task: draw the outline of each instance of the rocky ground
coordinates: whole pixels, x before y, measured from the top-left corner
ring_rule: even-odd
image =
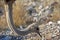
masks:
[[[23,36],[14,36],[13,34],[13,37],[10,33],[9,35],[10,31],[7,25],[6,20],[5,13],[4,11],[2,15],[0,12],[0,40],[60,40],[60,35],[58,35],[54,37],[51,38],[51,35],[53,34],[50,33],[51,29],[47,31],[49,33],[42,35],[46,37],[46,39],[42,38],[36,33],[31,33],[27,35],[22,37]],[[13,13],[14,15],[13,16],[14,22],[16,26],[24,24],[26,24],[27,19],[28,20],[24,15],[27,14],[27,10],[26,12],[25,7],[24,5],[25,1],[18,0],[20,1],[17,0],[13,5]],[[48,15],[49,18],[46,20],[42,22],[47,23],[50,21],[57,22],[59,19],[60,21],[60,0],[44,0],[43,3],[44,3],[44,7],[45,7],[50,4],[54,2],[54,1],[58,3],[59,4],[54,5],[54,10],[51,15]],[[45,28],[44,26],[45,26],[43,23],[41,26],[40,24],[40,29],[41,27],[44,31]],[[36,9],[38,12],[38,8],[37,10],[38,6]],[[48,29],[50,27],[49,25]],[[40,0],[37,1],[39,2]],[[0,6],[2,6],[1,4]],[[28,0],[26,0],[26,1],[27,1]],[[23,2],[24,2],[24,3],[23,4]],[[28,5],[28,2],[27,3]],[[29,20],[30,20],[30,19],[29,18]],[[54,25],[54,27],[55,27],[55,26]],[[57,29],[57,28],[56,27],[56,29]],[[9,31],[8,32],[8,30],[9,30]],[[46,32],[46,31],[45,30],[45,32]],[[54,32],[54,31],[53,30],[53,32]]]

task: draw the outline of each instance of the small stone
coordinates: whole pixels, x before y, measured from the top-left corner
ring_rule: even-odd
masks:
[[[60,21],[57,21],[58,24],[60,24]]]
[[[51,25],[49,24],[53,24],[53,22],[51,20],[48,24]]]

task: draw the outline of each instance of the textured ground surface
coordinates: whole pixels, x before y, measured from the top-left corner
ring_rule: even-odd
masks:
[[[24,16],[27,12],[26,11],[24,7],[22,2],[19,0],[20,1],[16,1],[13,6],[13,13],[14,15],[13,16],[14,22],[16,26],[23,24],[26,24],[26,20]],[[53,2],[56,1],[59,3],[56,5],[55,4],[55,8],[53,14],[53,16],[49,19],[45,21],[48,22],[50,20],[55,21],[60,20],[60,0],[47,0],[47,2],[44,0],[44,6],[48,5]],[[0,35],[0,40],[6,40],[4,39],[9,40],[14,39],[15,40],[23,40],[23,39],[26,40],[40,40],[40,37],[37,35],[33,35],[33,33],[26,36],[27,37],[22,37],[19,39],[16,37],[10,38],[12,37],[7,36],[3,36],[1,37]],[[0,27],[1,29],[0,30],[2,31],[6,29],[4,28],[8,28],[5,17],[5,13],[1,16],[0,17]],[[53,39],[47,39],[50,40],[58,40],[60,37],[56,36],[58,37],[56,37]],[[49,35],[48,33],[47,37]],[[15,39],[15,38],[16,38],[17,39]],[[26,39],[24,39],[24,38],[25,38]]]

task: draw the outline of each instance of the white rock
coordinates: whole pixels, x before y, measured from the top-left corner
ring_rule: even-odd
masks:
[[[34,2],[31,3],[33,4],[31,5],[36,6],[36,3]]]
[[[51,25],[49,24],[53,24],[53,22],[51,20],[48,24]]]
[[[52,37],[55,37],[57,35],[53,34],[52,33]]]
[[[60,21],[57,21],[58,24],[60,24]]]
[[[45,9],[48,9],[50,7],[48,6],[47,5]]]
[[[38,21],[37,17],[34,17],[33,21]]]
[[[43,7],[41,4],[38,9],[42,9]]]

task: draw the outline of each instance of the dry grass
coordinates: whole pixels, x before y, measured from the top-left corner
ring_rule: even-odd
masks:
[[[5,13],[4,11],[3,15],[0,16],[0,28],[7,28],[4,26],[7,26],[5,14]],[[3,4],[4,6],[4,4],[0,2],[0,7],[4,8]]]
[[[26,23],[26,19],[24,17],[25,14],[27,13],[24,7],[22,2],[16,2],[16,4],[14,4],[13,9],[13,17],[15,25],[27,24]],[[54,13],[52,18],[51,19],[51,20],[55,20],[55,21],[59,19],[60,19],[60,15],[59,17],[60,13],[59,9],[60,11],[59,6],[60,5],[57,5],[56,4],[55,9],[53,13]],[[4,26],[2,25],[6,26],[7,24],[6,25],[6,20],[4,16],[4,19],[0,17],[0,27],[1,25]],[[50,3],[49,1],[48,4],[47,3],[47,2],[44,4],[48,5]],[[58,0],[56,0],[56,1],[57,1]],[[58,1],[59,3],[59,0]],[[5,15],[5,14],[4,13],[4,15]]]
[[[25,9],[22,3],[18,4],[20,3],[15,3],[17,4],[13,6],[13,17],[15,25],[18,25],[25,24],[25,20],[24,16],[26,13]]]

